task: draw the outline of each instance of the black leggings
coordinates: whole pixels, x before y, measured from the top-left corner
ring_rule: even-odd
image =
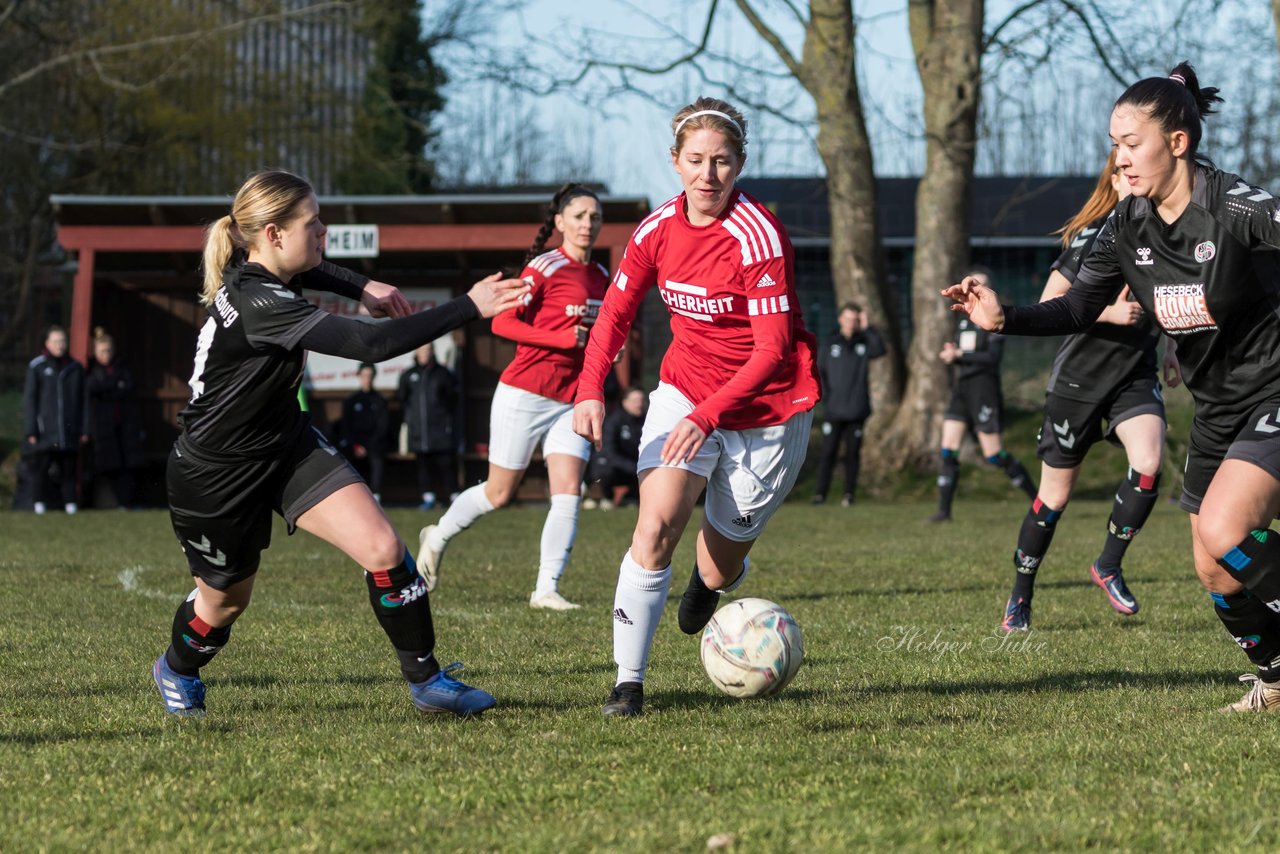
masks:
[[[860,458],[864,420],[830,420],[825,423],[830,425],[830,432],[824,436],[818,467],[815,494],[825,497],[829,489],[838,457],[841,438],[847,435],[844,493],[852,495],[856,489],[860,471]]]
[[[60,486],[60,505],[76,503],[78,451],[67,451],[59,449],[47,449],[34,452],[30,458],[30,464],[32,496],[34,501],[55,505],[59,505],[59,493],[54,490],[51,483],[50,471],[56,463],[57,469],[57,476]]]
[[[419,491],[423,493],[434,493],[441,501],[448,501],[453,494],[459,492],[456,455],[448,452],[429,452],[416,454]]]

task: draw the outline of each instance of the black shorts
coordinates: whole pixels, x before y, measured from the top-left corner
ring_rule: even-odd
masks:
[[[1158,379],[1153,375],[1142,375],[1130,379],[1114,388],[1108,397],[1100,401],[1078,401],[1052,393],[1046,395],[1044,420],[1038,436],[1037,456],[1047,465],[1056,468],[1073,468],[1081,464],[1093,444],[1103,440],[1120,445],[1114,431],[1118,424],[1139,415],[1153,414],[1165,419],[1165,412]]]
[[[191,573],[220,591],[257,573],[261,553],[270,544],[273,512],[283,515],[291,535],[300,516],[341,487],[362,481],[360,475],[314,427],[308,427],[281,456],[264,459],[215,460],[194,450],[180,436],[169,456],[166,477],[171,523],[188,560]]]
[[[1280,398],[1274,398],[1254,407],[1248,415],[1231,423],[1210,422],[1199,415],[1193,420],[1180,506],[1191,513],[1199,513],[1201,503],[1223,459],[1238,459],[1254,464],[1280,480]]]
[[[981,433],[1002,433],[1002,396],[999,378],[988,374],[980,374],[959,381],[955,386],[944,416],[945,420],[963,421],[971,430]]]

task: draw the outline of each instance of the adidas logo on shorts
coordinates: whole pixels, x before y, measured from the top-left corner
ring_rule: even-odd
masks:
[[[752,514],[747,514],[731,520],[734,525],[744,528],[748,528],[752,526],[753,522]]]
[[[628,617],[622,608],[616,608],[613,612],[613,616],[614,620],[626,625],[632,625],[633,621]]]

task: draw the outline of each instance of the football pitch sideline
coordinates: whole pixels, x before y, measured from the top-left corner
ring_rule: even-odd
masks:
[[[319,850],[706,851],[710,840],[733,851],[1113,849],[1230,850],[1275,844],[1280,715],[1219,716],[1214,710],[1244,693],[1234,677],[1248,669],[1193,576],[1185,515],[1163,500],[1128,554],[1125,574],[1142,607],[1136,617],[1118,617],[1089,578],[1111,502],[1073,501],[1039,576],[1031,633],[1006,639],[996,634],[1011,579],[1011,555],[1024,507],[1013,501],[963,501],[950,525],[927,526],[927,503],[783,508],[755,548],[751,577],[738,595],[772,599],[791,611],[803,632],[806,659],[792,685],[773,700],[735,700],[720,693],[701,671],[697,641],[678,632],[674,609],[692,564],[692,535],[681,545],[646,684],[646,715],[636,719],[605,719],[599,709],[612,683],[611,608],[619,560],[629,541],[635,510],[584,511],[563,592],[584,609],[566,613],[529,609],[544,508],[513,508],[484,519],[450,546],[433,601],[441,662],[465,661],[464,679],[495,694],[499,706],[477,721],[421,716],[412,706],[393,653],[371,614],[360,571],[334,549],[305,534],[287,537],[278,523],[250,606],[223,653],[205,670],[209,715],[195,722],[165,717],[149,669],[167,643],[174,607],[192,586],[165,512],[0,515],[0,850]],[[391,519],[410,543],[432,515],[392,509]]]

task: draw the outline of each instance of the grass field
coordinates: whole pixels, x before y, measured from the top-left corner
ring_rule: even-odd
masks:
[[[700,670],[696,641],[678,633],[671,601],[656,641],[648,685],[648,715],[634,720],[603,719],[598,710],[612,680],[610,608],[618,563],[635,511],[586,512],[564,591],[587,607],[570,615],[528,610],[542,510],[516,507],[484,520],[452,546],[434,602],[442,660],[463,659],[468,679],[499,697],[499,707],[477,722],[417,715],[369,609],[360,574],[333,550],[307,535],[275,536],[252,605],[223,654],[206,671],[210,713],[202,722],[165,719],[148,668],[164,645],[175,603],[190,587],[164,512],[0,515],[0,850],[538,850],[700,851],[714,834],[733,834],[733,850],[950,849],[1033,850],[1093,847],[1152,850],[1267,848],[1279,828],[1268,794],[1280,776],[1267,762],[1280,717],[1223,718],[1212,710],[1242,694],[1234,679],[1246,666],[1192,578],[1185,519],[1163,501],[1133,549],[1127,570],[1143,611],[1121,620],[1086,578],[1109,508],[1102,501],[1072,504],[1041,576],[1032,634],[1004,644],[994,634],[1010,578],[1010,557],[1023,507],[1010,501],[962,501],[953,525],[928,528],[925,503],[784,508],[757,547],[752,579],[742,593],[778,600],[792,611],[805,633],[806,662],[790,689],[774,701],[735,701],[718,694]],[[412,537],[425,516],[403,509],[391,513],[402,533]],[[677,557],[673,597],[678,596],[692,558],[688,541]]]

